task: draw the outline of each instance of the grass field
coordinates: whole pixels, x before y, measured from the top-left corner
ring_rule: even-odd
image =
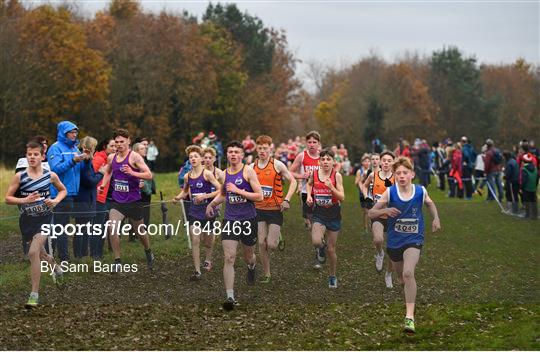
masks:
[[[360,349],[482,349],[517,349],[538,350],[540,346],[540,272],[538,268],[540,240],[538,222],[502,215],[496,204],[477,199],[470,202],[448,199],[441,191],[429,189],[439,209],[443,230],[435,234],[429,233],[416,274],[418,285],[416,322],[417,335],[406,336],[400,331],[404,315],[402,288],[386,289],[382,275],[375,272],[371,236],[363,233],[363,220],[352,178],[346,178],[346,200],[342,207],[343,227],[337,246],[339,289],[328,290],[325,267],[321,272],[312,269],[313,253],[308,234],[303,226],[298,198],[294,198],[291,209],[285,216],[284,234],[287,248],[272,254],[273,282],[268,285],[258,284],[252,287],[245,284],[245,266],[239,257],[237,261],[236,295],[241,305],[234,312],[224,312],[221,307],[224,296],[221,271],[222,259],[220,243],[216,242],[215,268],[196,284],[189,281],[192,268],[185,235],[166,240],[162,237],[152,237],[152,246],[157,258],[157,269],[154,275],[145,268],[142,245],[122,240],[124,263],[138,263],[141,270],[133,274],[68,274],[65,290],[56,290],[49,277],[43,277],[40,295],[42,306],[30,312],[23,308],[29,289],[29,265],[21,258],[17,219],[0,220],[0,349],[211,349],[254,349],[258,350],[291,349],[341,350]],[[158,174],[158,187],[169,200],[177,191],[176,174]],[[1,218],[17,215],[16,209],[1,205]],[[171,221],[180,219],[179,206],[169,205]],[[161,221],[159,205],[151,208],[153,221]],[[4,195],[7,176],[3,172],[0,191]]]

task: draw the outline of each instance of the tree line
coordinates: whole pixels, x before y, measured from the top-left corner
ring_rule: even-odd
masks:
[[[241,11],[233,4],[209,4],[201,19],[186,12],[180,14],[162,11],[159,15],[143,11],[139,2],[130,0],[115,0],[89,19],[68,3],[57,6],[45,5],[27,9],[17,0],[0,0],[0,149],[0,162],[10,167],[20,155],[27,140],[37,134],[46,135],[52,143],[56,138],[56,123],[69,118],[78,124],[81,137],[88,134],[100,139],[110,137],[112,129],[122,125],[135,136],[147,136],[154,139],[160,150],[160,164],[174,169],[184,157],[184,149],[198,131],[214,131],[224,140],[265,133],[281,141],[316,128],[322,132],[324,144],[345,143],[354,157],[369,149],[370,140],[376,136],[388,144],[400,138],[412,139],[417,136],[435,140],[447,137],[457,138],[466,133],[475,143],[490,137],[503,144],[513,143],[520,138],[540,135],[539,68],[519,59],[513,65],[479,65],[474,58],[467,58],[455,47],[444,48],[426,59],[410,55],[391,64],[373,55],[341,70],[326,68],[319,72],[316,92],[308,93],[295,73],[298,60],[289,49],[285,32],[268,27],[257,17]]]

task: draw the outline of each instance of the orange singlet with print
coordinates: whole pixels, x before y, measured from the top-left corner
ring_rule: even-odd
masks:
[[[374,202],[377,202],[382,196],[388,187],[389,187],[394,184],[395,180],[394,179],[394,173],[390,178],[386,179],[382,179],[379,175],[380,170],[374,174],[373,181],[373,188],[372,192],[374,197]],[[380,218],[387,218],[386,214]]]
[[[264,200],[255,203],[256,209],[265,210],[276,210],[280,209],[280,206],[283,201],[283,191],[282,176],[275,170],[274,159],[272,157],[264,168],[260,168],[258,165],[259,159],[255,160],[254,169],[262,189]]]

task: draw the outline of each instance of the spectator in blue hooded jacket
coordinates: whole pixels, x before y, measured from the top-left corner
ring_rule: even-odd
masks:
[[[472,145],[466,136],[461,137],[462,151],[462,180],[464,187],[465,195],[465,199],[471,200],[474,190],[472,179],[473,173],[475,167],[476,159],[476,153]]]
[[[91,157],[88,153],[79,154],[77,146],[78,127],[70,121],[61,121],[57,127],[57,140],[48,150],[47,157],[51,171],[55,172],[65,186],[68,194],[56,207],[53,217],[53,224],[67,225],[70,221],[70,217],[73,211],[74,199],[79,194],[80,181],[80,177],[82,165],[81,161],[87,160]],[[53,248],[56,246],[60,261],[69,261],[68,239],[66,234],[62,233],[53,242]],[[55,197],[58,192],[51,184],[51,197]]]

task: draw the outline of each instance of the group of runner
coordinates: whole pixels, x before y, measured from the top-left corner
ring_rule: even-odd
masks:
[[[246,281],[250,286],[256,283],[256,243],[264,273],[261,283],[266,284],[272,281],[270,252],[276,249],[282,238],[283,214],[289,207],[299,183],[305,227],[310,231],[315,254],[315,268],[320,270],[328,257],[328,288],[338,288],[336,244],[341,228],[341,204],[345,198],[342,175],[336,170],[335,155],[331,148],[321,149],[321,135],[312,130],[305,136],[306,148],[295,156],[289,166],[272,155],[272,138],[265,135],[258,136],[255,141],[256,156],[251,164],[243,164],[246,155],[243,143],[234,140],[224,148],[229,166],[223,171],[214,166],[217,153],[212,149],[193,145],[186,148],[192,170],[184,176],[184,185],[181,192],[174,198],[175,202],[190,200],[187,219],[192,248],[194,271],[189,279],[196,281],[202,278],[201,268],[209,271],[213,268],[212,258],[215,236],[221,235],[224,260],[223,275],[226,298],[223,304],[224,309],[231,310],[238,304],[234,294],[235,264],[239,241],[246,266]],[[405,331],[414,332],[414,306],[416,291],[414,271],[424,239],[422,205],[427,204],[433,218],[433,232],[441,228],[436,208],[423,187],[412,184],[414,170],[409,158],[395,159],[391,152],[370,155],[371,166],[362,168],[356,178],[364,209],[372,208],[365,215],[371,218],[376,270],[382,271],[385,254],[383,250],[384,232],[387,232],[387,253],[389,258],[385,280],[388,287],[392,287],[392,272],[396,273],[398,282],[404,285],[406,304]],[[32,272],[32,291],[27,306],[36,307],[40,275],[39,258],[49,261],[57,276],[62,274],[43,248],[46,237],[39,235],[41,224],[50,223],[52,208],[65,197],[65,189],[54,172],[41,168],[42,144],[29,142],[26,149],[29,168],[16,174],[9,187],[6,197],[7,204],[18,204],[21,209],[21,231],[24,237],[33,239],[30,252]],[[136,229],[145,229],[137,225],[142,222],[141,207],[137,202],[140,197],[139,181],[153,177],[142,157],[129,149],[131,141],[128,131],[119,128],[114,135],[116,152],[109,155],[98,191],[102,192],[110,181],[112,189],[112,201],[109,219],[117,224],[125,218],[131,218]],[[112,229],[109,233],[114,256],[114,271],[121,271],[120,240]],[[145,230],[137,232],[144,247],[149,269],[154,269],[154,256]],[[200,253],[201,242],[205,248],[205,260],[201,266]],[[57,196],[51,200],[48,189],[52,186],[57,190]],[[223,222],[217,221],[222,202],[224,206]],[[290,184],[286,194],[284,185],[285,179]],[[78,155],[68,162],[77,163]]]

